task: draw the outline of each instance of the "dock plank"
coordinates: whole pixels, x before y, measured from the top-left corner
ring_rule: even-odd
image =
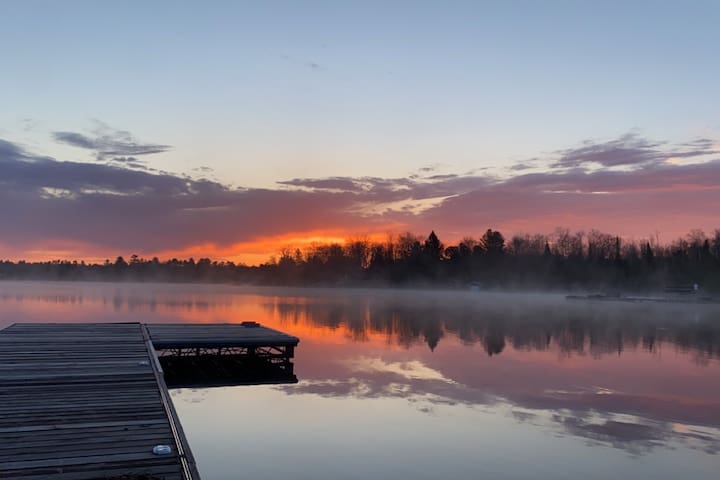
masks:
[[[279,331],[251,323],[242,323],[238,324],[147,324],[146,326],[155,349],[183,347],[236,347],[259,346],[295,346],[300,342],[298,338]]]
[[[239,324],[189,324],[85,323],[61,324],[47,323],[15,324],[0,331],[0,478],[20,480],[85,480],[125,476],[129,478],[140,475],[167,480],[200,480],[197,468],[169,396],[156,350],[241,348],[248,352],[260,352],[263,346],[282,350],[263,349],[268,358],[281,357],[281,361],[289,361],[299,338],[249,322]],[[152,455],[152,447],[159,444],[172,445],[173,453],[167,456]]]
[[[178,453],[180,449],[168,415],[161,402],[163,383],[156,378],[155,363],[147,347],[142,324],[17,324],[0,331],[0,478],[29,480],[36,478],[79,480],[124,475],[153,475],[158,478],[173,479],[186,479]],[[152,447],[159,444],[171,444],[174,453],[167,456],[153,455]],[[199,478],[193,464],[191,479]]]

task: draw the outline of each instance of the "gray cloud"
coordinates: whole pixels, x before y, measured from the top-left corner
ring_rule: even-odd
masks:
[[[87,149],[96,150],[98,147],[97,142],[82,134],[73,132],[53,132],[53,137],[56,141],[67,144],[73,146]]]
[[[699,138],[682,144],[683,147],[695,148],[701,151],[707,151],[713,148],[715,143],[712,139],[706,138]]]
[[[518,171],[527,170],[535,167],[529,163],[524,163],[520,162],[522,163],[517,163],[511,166],[510,169],[514,171]]]
[[[108,160],[108,163],[113,164],[123,165],[134,168],[144,169],[148,169],[144,162],[135,157],[119,156],[121,157],[114,157]]]
[[[0,161],[5,159],[9,159],[13,160],[22,159],[26,158],[24,151],[17,145],[2,139],[0,139]]]
[[[306,188],[316,190],[338,190],[348,192],[360,192],[367,189],[371,189],[375,187],[380,179],[367,178],[361,179],[346,177],[331,177],[320,179],[304,179],[298,178],[290,180],[277,182],[278,184],[288,186]]]
[[[187,192],[189,188],[188,183],[179,178],[166,175],[151,175],[119,167],[73,162],[61,162],[50,158],[30,155],[17,146],[0,140],[0,167],[2,171],[0,181],[6,193],[15,192],[36,192],[46,188],[67,190],[73,193],[79,193],[85,190],[103,190],[116,195],[128,195],[151,191],[163,195]]]
[[[300,188],[315,192],[332,191],[356,194],[358,201],[391,202],[406,200],[424,200],[450,196],[471,191],[489,185],[494,182],[493,178],[480,176],[460,176],[452,174],[446,175],[436,175],[424,178],[415,177],[403,178],[358,177],[300,178],[278,182],[281,185]]]
[[[682,158],[689,158],[714,154],[712,140],[705,138],[700,138],[671,148],[664,142],[652,141],[642,137],[635,132],[630,132],[614,140],[602,142],[585,141],[581,147],[561,150],[555,153],[560,157],[550,166],[554,168],[575,168],[586,167],[594,164],[604,167],[639,167],[662,163],[671,157]]]
[[[628,133],[617,139],[601,143],[587,141],[580,147],[557,151],[560,157],[551,167],[558,168],[575,168],[595,163],[605,167],[626,166],[636,166],[656,162],[665,158],[659,149],[663,144],[659,142],[653,142],[640,137],[634,133]]]
[[[575,228],[595,228],[623,235],[646,235],[656,230],[700,228],[717,228],[715,211],[720,210],[720,158],[701,163],[678,165],[649,160],[661,156],[657,153],[638,153],[634,169],[625,172],[604,168],[589,171],[581,167],[600,158],[609,166],[618,163],[605,155],[618,145],[631,143],[638,151],[666,151],[711,152],[713,142],[706,138],[663,150],[660,142],[651,142],[634,137],[623,137],[611,145],[587,146],[564,154],[576,168],[565,167],[538,173],[520,173],[508,178],[496,178],[481,171],[464,175],[453,174],[408,178],[354,177],[300,178],[283,181],[277,189],[236,189],[212,180],[193,178],[145,169],[135,155],[116,155],[122,150],[146,153],[168,147],[136,143],[129,134],[90,137],[70,132],[56,132],[63,141],[104,154],[104,164],[61,161],[33,154],[11,142],[0,139],[0,221],[13,227],[4,230],[1,242],[22,248],[31,243],[41,244],[53,239],[90,243],[111,251],[157,251],[210,243],[221,246],[276,235],[332,228],[360,233],[381,232],[391,228],[423,232],[433,229],[441,235],[473,235],[491,226],[510,234],[518,231],[547,232],[559,225]],[[660,211],[665,225],[655,220]],[[421,213],[412,205],[422,205]]]
[[[171,146],[160,144],[138,142],[129,132],[113,129],[103,124],[99,124],[100,126],[94,131],[92,136],[75,132],[59,131],[53,132],[52,136],[58,142],[84,149],[95,151],[97,160],[104,161],[122,161],[123,158],[161,153],[168,151]],[[136,158],[134,163],[140,163]]]
[[[216,182],[186,178],[166,173],[154,173],[129,169],[122,165],[96,164],[60,161],[30,154],[12,142],[0,141],[0,222],[13,228],[5,228],[1,242],[21,246],[57,239],[89,243],[119,251],[131,248],[139,251],[178,248],[193,244],[211,242],[224,245],[253,238],[257,235],[270,235],[321,227],[328,221],[341,223],[346,210],[353,204],[351,196],[344,193],[326,193],[256,189],[232,189]],[[323,216],[315,215],[322,210]]]

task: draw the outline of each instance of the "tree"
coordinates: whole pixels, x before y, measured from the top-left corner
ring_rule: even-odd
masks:
[[[460,248],[457,246],[447,246],[444,251],[444,257],[452,262],[457,262],[461,260]]]
[[[697,262],[702,261],[704,256],[709,253],[710,249],[708,240],[703,231],[699,229],[694,229],[689,232],[687,236],[688,254],[690,255],[691,259]]]
[[[424,255],[430,259],[435,260],[440,260],[442,255],[443,250],[443,246],[433,229],[425,241],[423,245],[423,251]]]
[[[645,263],[649,266],[654,266],[655,261],[654,254],[653,250],[649,242],[646,242],[646,243],[642,250],[642,257]]]
[[[504,253],[505,241],[503,235],[499,231],[495,231],[489,228],[481,238],[480,242],[486,254],[494,256],[500,255]]]
[[[397,242],[396,254],[398,260],[406,262],[417,260],[421,252],[421,244],[417,236],[409,232],[399,236]]]
[[[465,237],[458,246],[459,252],[460,257],[467,257],[473,254],[473,249],[477,246],[478,242],[474,238],[470,237]]]
[[[346,245],[347,256],[351,259],[352,266],[362,269],[367,269],[370,263],[371,251],[369,242],[364,239],[358,239],[348,242]]]
[[[539,256],[543,254],[545,243],[546,245],[547,240],[545,235],[538,234],[532,235],[524,234],[526,235],[517,235],[513,236],[510,242],[509,248],[512,254],[520,256]]]
[[[553,234],[555,242],[555,253],[560,256],[565,258],[576,257],[580,258],[583,254],[583,247],[582,242],[583,236],[583,232],[577,232],[572,234],[569,229],[566,229],[558,227]]]
[[[604,233],[594,229],[592,229],[587,233],[588,251],[588,258],[591,260],[603,261],[611,258],[615,239],[612,235]]]
[[[711,252],[713,256],[717,259],[720,259],[720,229],[715,229],[714,232],[713,237],[711,241]]]

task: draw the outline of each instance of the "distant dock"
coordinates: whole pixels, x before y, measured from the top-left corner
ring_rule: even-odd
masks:
[[[720,304],[720,299],[715,297],[676,296],[667,296],[661,297],[657,296],[649,297],[612,295],[600,294],[591,294],[589,295],[567,295],[565,299],[573,301],[607,302],[644,303],[676,304],[697,305],[715,305]]]
[[[298,338],[248,322],[243,324],[145,324],[135,323],[113,324],[15,324],[0,331],[0,479],[48,480],[135,479],[196,480],[201,478],[169,395],[161,362],[203,364],[208,358],[249,366],[261,362],[273,371],[292,376],[292,359]],[[159,445],[170,446],[170,454],[156,456],[152,449]]]

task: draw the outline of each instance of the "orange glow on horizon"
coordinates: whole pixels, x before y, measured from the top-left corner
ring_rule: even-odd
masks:
[[[1,248],[6,254],[0,258],[14,261],[43,262],[62,260],[82,262],[93,264],[102,264],[106,261],[114,262],[117,257],[122,256],[127,262],[134,253],[145,259],[156,257],[162,261],[173,259],[208,258],[214,261],[229,261],[251,265],[259,265],[267,262],[273,257],[279,256],[283,250],[294,251],[298,248],[302,251],[313,246],[333,243],[344,244],[358,239],[374,242],[384,242],[393,234],[376,232],[359,234],[350,230],[336,229],[318,231],[290,232],[274,236],[261,237],[248,241],[222,246],[211,242],[191,245],[175,250],[117,252],[109,253],[95,245],[70,242],[59,240],[48,240],[45,244],[53,247],[32,246],[21,253],[13,253],[12,247]]]
[[[271,237],[262,237],[249,241],[236,243],[232,245],[223,247],[212,243],[193,245],[177,251],[165,251],[157,252],[152,255],[161,259],[178,258],[200,258],[205,257],[220,261],[231,261],[248,265],[257,265],[267,262],[273,257],[279,256],[284,249],[293,252],[298,248],[302,251],[315,245],[333,244],[334,243],[343,245],[356,239],[366,240],[372,242],[384,241],[389,237],[387,233],[358,234],[345,230],[334,230],[299,232],[291,232]]]
[[[269,262],[273,257],[278,258],[283,251],[293,252],[297,249],[304,251],[314,246],[335,243],[343,245],[355,240],[383,243],[407,231],[418,235],[423,239],[433,227],[400,225],[376,227],[361,232],[362,224],[353,229],[338,227],[316,230],[288,232],[270,236],[259,236],[248,240],[226,245],[208,242],[187,245],[175,249],[145,250],[114,250],[98,245],[55,238],[46,239],[41,243],[13,246],[0,243],[0,260],[42,262],[61,260],[83,262],[90,264],[102,264],[106,261],[113,262],[120,255],[128,262],[133,253],[146,260],[156,257],[162,261],[173,259],[209,258],[213,261],[226,261],[253,266]],[[709,235],[716,227],[706,219],[704,214],[689,210],[683,214],[683,224],[673,223],[673,230],[664,229],[658,230],[656,222],[652,217],[643,217],[643,221],[623,216],[623,212],[616,212],[611,216],[598,216],[591,221],[585,216],[564,212],[533,218],[516,218],[490,225],[468,227],[466,231],[445,231],[441,228],[434,229],[445,246],[455,245],[466,237],[479,238],[487,227],[500,231],[508,242],[514,234],[551,234],[558,227],[587,232],[592,228],[629,240],[641,241],[662,237],[663,244],[685,236],[692,228],[701,228]],[[632,208],[628,212],[632,215]]]

